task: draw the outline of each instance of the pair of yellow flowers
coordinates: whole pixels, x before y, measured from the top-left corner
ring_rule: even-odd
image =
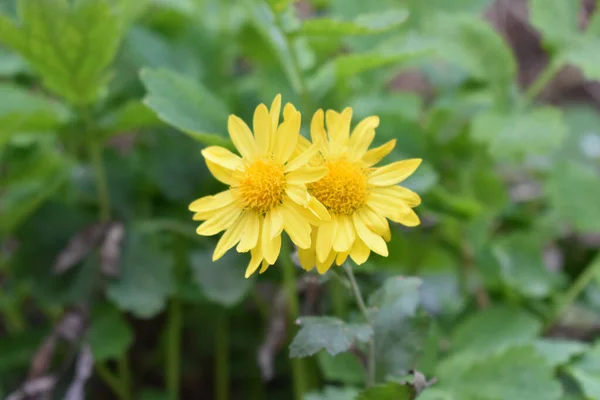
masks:
[[[300,135],[301,115],[291,103],[286,104],[283,110],[283,122],[280,123],[281,96],[277,94],[269,110],[263,103],[256,108],[253,119],[253,134],[244,121],[234,115],[229,116],[228,129],[232,141],[240,155],[218,146],[207,147],[202,152],[211,174],[230,188],[215,195],[196,199],[188,208],[195,213],[193,219],[204,222],[197,229],[198,235],[209,236],[224,232],[214,251],[213,262],[234,246],[238,252],[251,252],[251,258],[245,274],[249,278],[261,265],[260,274],[276,262],[280,252],[282,230],[286,232],[297,247],[301,265],[306,271],[316,267],[319,273],[325,273],[333,263],[340,265],[349,257],[357,264],[365,263],[372,251],[383,256],[388,256],[387,243],[392,237],[387,219],[408,226],[417,226],[420,221],[412,209],[421,203],[420,197],[412,191],[397,185],[413,173],[420,164],[420,158],[400,161],[381,167],[374,166],[394,149],[395,140],[369,150],[379,123],[377,115],[364,118],[350,133],[352,109],[347,107],[342,113],[319,110],[314,114],[311,124],[311,142]]]

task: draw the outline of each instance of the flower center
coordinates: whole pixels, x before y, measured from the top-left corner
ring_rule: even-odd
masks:
[[[333,161],[327,161],[326,164],[328,171],[327,175],[318,181],[308,185],[309,193],[315,197],[332,213],[338,215],[347,215],[351,214],[364,204],[367,193],[367,182],[364,170],[358,164],[350,162],[344,158]]]
[[[238,189],[239,196],[245,208],[255,211],[260,214],[264,214],[277,205],[281,204],[285,191],[286,183],[283,166],[271,160],[258,160],[248,166],[240,178]]]

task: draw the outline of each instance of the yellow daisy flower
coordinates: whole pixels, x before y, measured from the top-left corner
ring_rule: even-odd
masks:
[[[300,113],[288,102],[283,111],[283,122],[279,124],[281,104],[281,96],[277,94],[269,110],[263,103],[256,108],[253,120],[254,135],[244,121],[234,115],[229,116],[228,129],[232,142],[239,152],[239,156],[222,147],[210,146],[201,151],[213,176],[230,187],[225,191],[198,199],[190,204],[189,209],[194,212],[194,220],[204,221],[197,229],[198,235],[209,236],[225,231],[214,249],[213,261],[217,260],[235,245],[238,252],[251,252],[251,259],[246,271],[247,278],[262,264],[261,273],[276,261],[281,248],[281,234],[284,229],[297,247],[305,249],[311,246],[311,225],[330,218],[324,206],[308,194],[306,185],[323,177],[328,172],[324,166],[310,166],[309,162],[318,152],[317,146],[304,147],[302,152],[297,151],[301,118]]]
[[[319,273],[325,273],[334,262],[339,266],[350,256],[355,263],[360,265],[368,259],[371,251],[383,256],[388,256],[387,242],[392,237],[387,219],[408,226],[417,226],[421,221],[412,209],[421,203],[420,197],[412,191],[397,185],[413,173],[421,163],[421,159],[412,159],[396,162],[380,167],[374,166],[394,149],[395,139],[379,147],[368,150],[379,124],[378,116],[370,116],[361,121],[350,134],[352,108],[346,108],[341,114],[331,110],[327,110],[325,127],[323,110],[318,110],[312,119],[311,134],[313,145],[319,146],[319,154],[311,160],[311,165],[327,167],[328,172],[324,177],[308,185],[308,192],[323,204],[332,218],[314,227],[312,233],[312,246],[308,249],[299,249],[298,255],[303,269],[310,270],[316,266]],[[301,149],[310,148],[307,140],[298,144]]]

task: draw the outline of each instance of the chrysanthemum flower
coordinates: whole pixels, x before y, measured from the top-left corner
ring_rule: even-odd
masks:
[[[225,231],[214,249],[213,261],[218,259],[237,244],[236,251],[241,252],[251,252],[251,259],[246,271],[247,278],[262,264],[261,273],[276,261],[281,248],[281,234],[284,229],[297,247],[305,249],[311,246],[311,224],[317,224],[321,220],[328,220],[329,216],[324,206],[308,194],[306,185],[323,177],[328,172],[324,166],[312,166],[307,162],[319,152],[316,146],[309,147],[300,152],[297,149],[301,119],[300,113],[290,103],[286,104],[283,113],[284,121],[280,124],[281,95],[276,95],[269,111],[263,103],[256,108],[253,120],[254,136],[245,122],[231,114],[228,121],[228,129],[232,142],[239,152],[239,156],[222,147],[216,146],[207,147],[202,152],[211,173],[230,188],[213,196],[200,198],[190,204],[189,209],[194,212],[194,220],[205,221],[196,229],[199,235],[210,236]]]
[[[392,237],[387,219],[408,226],[416,226],[421,222],[412,209],[421,203],[420,197],[411,190],[397,185],[413,173],[421,163],[421,159],[412,159],[395,162],[385,166],[374,166],[392,151],[395,145],[394,139],[379,147],[368,150],[380,121],[377,116],[367,117],[356,126],[350,135],[352,108],[346,108],[341,114],[331,110],[327,111],[325,130],[323,110],[317,111],[312,119],[311,132],[313,144],[319,146],[319,155],[311,160],[312,165],[325,166],[328,171],[324,177],[308,185],[308,192],[322,203],[332,218],[313,228],[313,245],[308,249],[299,249],[299,258],[303,269],[310,270],[316,265],[319,273],[325,273],[335,261],[340,266],[349,256],[357,264],[363,264],[368,258],[371,251],[383,256],[388,256],[387,242]],[[303,141],[300,148],[308,148],[308,141]]]

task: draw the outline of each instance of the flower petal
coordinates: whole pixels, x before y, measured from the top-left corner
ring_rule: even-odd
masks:
[[[286,174],[286,181],[290,184],[304,184],[314,182],[324,177],[327,173],[327,168],[323,166],[317,167],[306,167],[297,169]]]
[[[317,257],[317,261],[324,262],[328,257],[330,252],[331,252],[334,239],[337,233],[337,221],[333,219],[319,226],[317,240],[315,245]]]
[[[264,104],[260,104],[255,110],[253,118],[253,129],[257,150],[260,156],[265,156],[268,154],[270,146],[272,123],[271,117],[267,108]]]
[[[396,144],[396,139],[393,139],[382,145],[378,147],[368,150],[362,158],[362,163],[364,167],[369,167],[375,165],[391,152],[394,148]]]
[[[307,271],[311,271],[315,267],[316,263],[316,254],[313,246],[309,248],[305,249],[298,248],[298,256],[300,264],[303,269]]]
[[[309,203],[310,197],[307,191],[306,185],[302,184],[288,184],[286,189],[286,193],[290,198],[292,200],[298,204],[305,206]]]
[[[317,259],[316,265],[318,273],[322,274],[326,273],[330,268],[334,261],[337,253],[331,250],[324,261],[320,261]]]
[[[412,208],[417,206],[421,203],[421,199],[419,195],[411,190],[403,187],[395,185],[396,186],[382,187],[378,187],[372,188],[372,192],[375,193],[394,198],[397,201],[402,201],[408,206]]]
[[[261,263],[263,259],[262,252],[260,245],[260,240],[258,244],[251,252],[251,259],[246,270],[245,277],[246,279],[250,276],[257,270]]]
[[[284,122],[278,127],[276,135],[274,139],[274,145],[272,150],[274,159],[282,163],[287,162],[296,148],[299,135],[301,119],[300,113],[289,103],[285,105],[284,114]]]
[[[350,251],[351,248],[356,236],[355,230],[351,220],[349,216],[338,216],[334,218],[338,221],[337,222],[338,228],[335,237],[333,241],[333,249],[337,252],[345,252]]]
[[[281,101],[282,97],[281,94],[277,94],[274,99],[271,105],[269,113],[271,120],[271,137],[276,133],[279,123],[281,106]],[[271,143],[273,141],[271,138]]]
[[[230,190],[225,190],[215,195],[202,197],[192,202],[189,206],[189,210],[195,212],[202,212],[220,209],[232,203],[233,203],[233,199],[232,194]]]
[[[228,131],[233,143],[243,157],[249,159],[254,159],[257,155],[256,144],[251,132],[245,122],[233,114],[228,117]]]
[[[372,209],[368,206],[367,206],[357,210],[357,213],[361,219],[369,229],[381,236],[387,235],[389,231],[389,225],[385,217],[379,214]]]
[[[315,112],[311,121],[311,138],[314,145],[318,146],[323,155],[327,156],[329,152],[327,134],[325,130],[324,123],[324,113],[322,109],[320,109]]]
[[[271,210],[266,214],[265,219],[265,227],[266,231],[270,238],[274,238],[275,236],[280,235],[284,227],[284,218],[282,212],[282,207],[276,207]]]
[[[270,264],[265,260],[264,259],[261,265],[261,268],[259,272],[261,274],[265,272],[271,264]]]
[[[224,168],[231,170],[236,170],[242,163],[242,159],[238,156],[227,149],[223,147],[217,146],[211,146],[202,150],[201,153],[205,159],[210,161]]]
[[[237,220],[232,226],[228,228],[219,240],[216,246],[213,254],[212,261],[215,261],[219,259],[229,250],[239,242],[245,229],[247,222],[248,215],[252,214],[254,213],[242,213]]]
[[[313,196],[310,197],[309,203],[307,208],[312,214],[318,218],[318,222],[323,221],[327,221],[331,220],[331,217],[326,208],[326,207]]]
[[[388,218],[393,221],[404,225],[410,227],[418,226],[420,224],[420,220],[418,216],[412,209],[408,208],[405,212],[395,214],[394,216]]]
[[[368,246],[359,238],[357,238],[354,243],[352,248],[350,252],[350,257],[357,265],[361,265],[368,260],[370,254],[370,250]]]
[[[407,213],[411,208],[400,199],[385,195],[375,191],[372,191],[367,198],[366,204],[376,212],[381,215],[391,219],[395,216],[403,213]]]
[[[337,254],[336,259],[335,261],[336,265],[341,266],[346,260],[350,252],[351,251],[345,251],[347,252],[342,252]]]
[[[243,229],[243,234],[239,243],[235,250],[241,253],[247,252],[253,248],[257,246],[259,240],[261,221],[261,217],[257,213],[249,211],[245,213],[246,217],[245,221],[245,225]]]
[[[378,186],[388,186],[395,185],[404,180],[414,172],[423,161],[420,159],[410,159],[392,163],[383,167],[378,168],[368,176],[368,182],[373,185]]]
[[[239,182],[235,175],[234,171],[224,168],[206,159],[205,160],[206,164],[209,170],[214,177],[221,182],[225,184],[230,186],[235,185]]]
[[[311,225],[284,202],[281,211],[283,215],[284,227],[290,238],[298,248],[306,249],[311,246]]]
[[[263,256],[266,261],[270,264],[274,264],[279,256],[281,245],[281,233],[272,238],[268,237],[270,236],[268,232],[266,224],[263,228],[262,237],[262,246]]]
[[[209,219],[204,222],[197,228],[196,233],[203,236],[212,236],[228,228],[233,225],[242,211],[237,205],[231,204],[218,211]]]
[[[389,256],[387,246],[383,238],[372,231],[366,226],[356,212],[353,216],[353,221],[358,235],[363,242],[372,250],[376,253],[385,257]]]
[[[348,144],[348,150],[349,158],[353,161],[357,161],[363,157],[371,144],[375,136],[375,130],[379,125],[379,117],[375,116],[371,116],[362,120],[353,131]]]
[[[319,148],[315,145],[311,145],[308,149],[286,164],[285,168],[285,172],[290,172],[302,167],[308,165],[311,160],[318,154]]]

